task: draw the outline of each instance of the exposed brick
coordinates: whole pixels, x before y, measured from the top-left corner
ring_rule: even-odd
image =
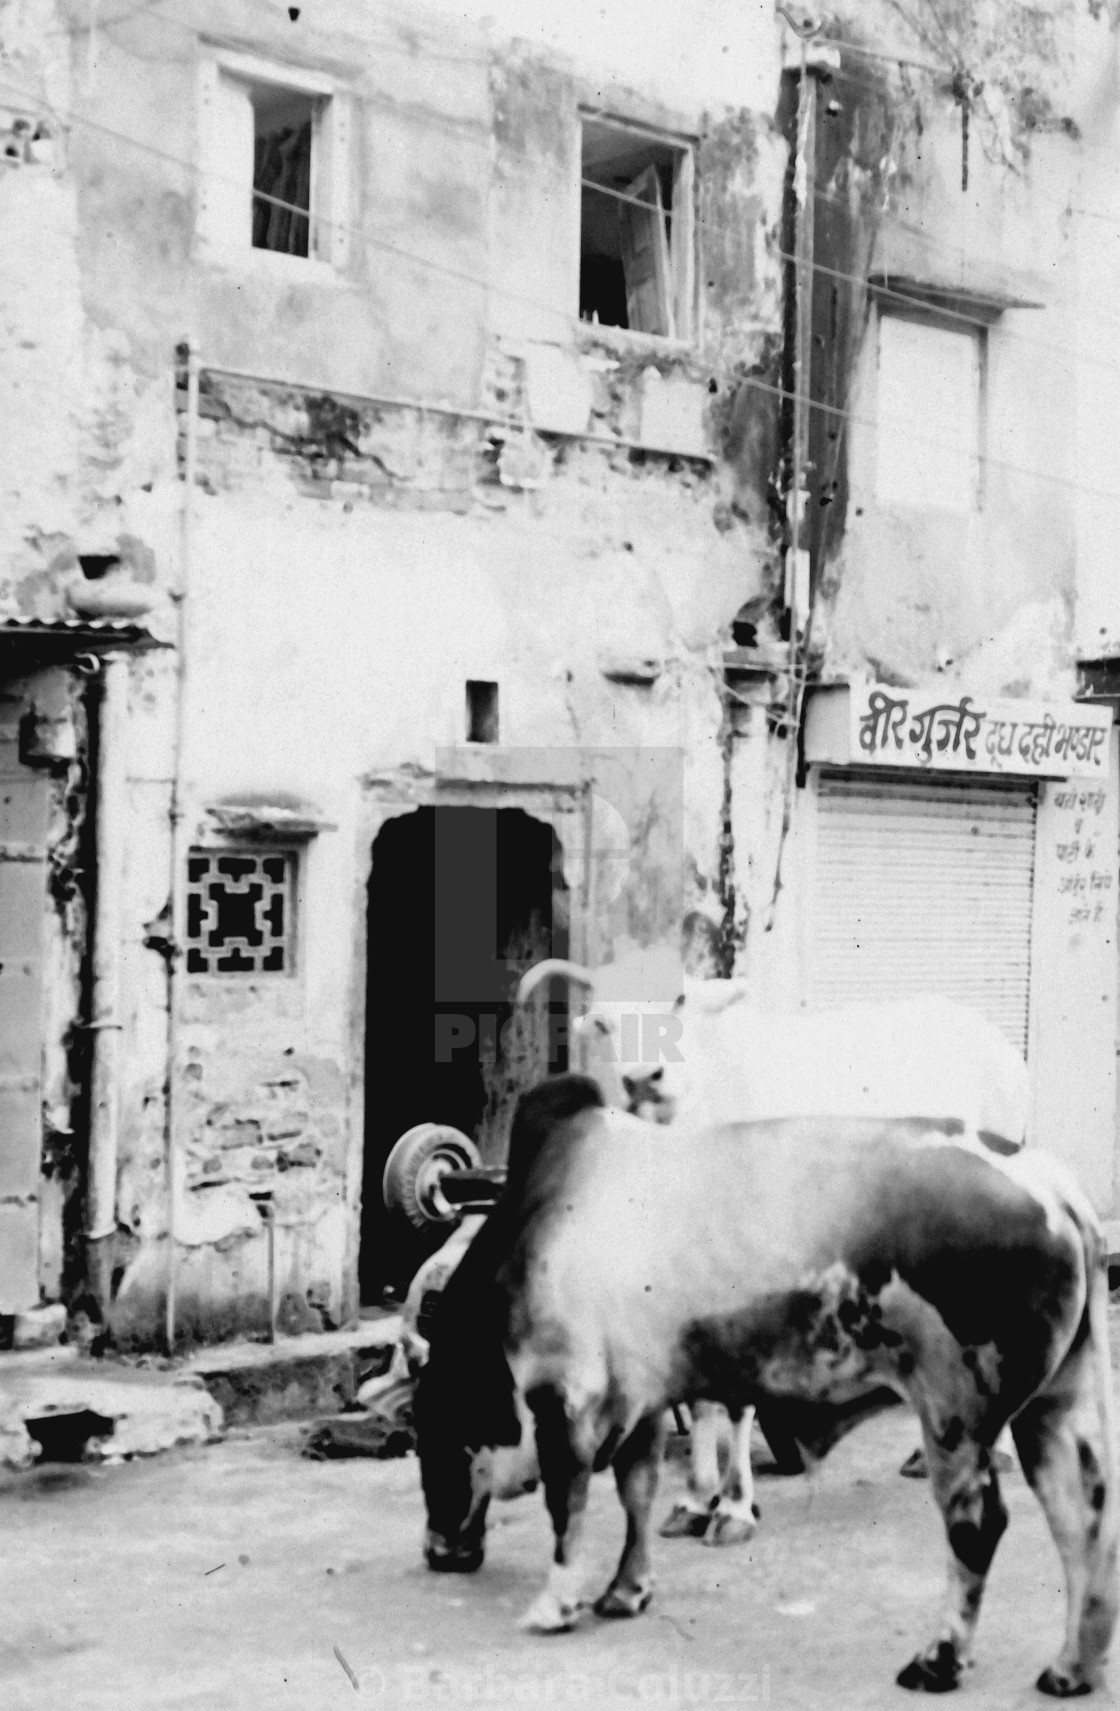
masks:
[[[317,1164],[321,1155],[319,1148],[312,1141],[304,1141],[294,1147],[283,1149],[277,1159],[278,1168],[285,1169],[295,1166],[313,1166]]]

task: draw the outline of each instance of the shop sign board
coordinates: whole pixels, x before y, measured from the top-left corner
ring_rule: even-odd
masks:
[[[1000,699],[923,689],[902,689],[869,683],[849,687],[850,764],[913,768],[980,774],[1055,778],[1107,776],[1112,711],[1110,706]]]

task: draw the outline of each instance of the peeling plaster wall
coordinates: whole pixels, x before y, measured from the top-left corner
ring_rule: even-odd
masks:
[[[844,51],[839,75],[823,83],[819,97],[813,397],[823,403],[810,442],[810,527],[818,599],[811,643],[822,677],[938,687],[946,698],[1000,696],[1066,703],[1077,690],[1077,654],[1107,654],[1117,637],[1114,550],[1120,507],[1112,447],[1117,336],[1107,310],[1117,278],[1115,136],[1119,98],[1116,31],[1059,5],[1031,13],[1036,22],[1057,18],[1060,52],[1033,63],[1009,41],[999,83],[989,62],[985,114],[974,111],[966,151],[961,110],[944,78],[910,75]],[[1030,1045],[1035,1140],[1072,1164],[1103,1216],[1116,1211],[1116,1052],[1115,757],[1107,779],[1040,784],[1033,883]],[[875,489],[876,309],[845,274],[884,274],[904,293],[916,284],[1031,303],[991,315],[984,386],[985,450],[981,505],[968,515],[881,502]],[[787,908],[762,939],[748,942],[745,966],[768,966],[779,990],[810,991],[813,950]],[[815,835],[812,788],[797,792],[782,868],[786,891],[809,897]],[[1055,849],[1072,850],[1100,858],[1101,901],[1071,906]],[[929,426],[915,388],[911,453],[918,487]],[[914,38],[874,36],[875,52],[916,53]],[[846,8],[853,39],[872,44],[864,8]],[[970,305],[949,295],[946,306],[968,316]],[[947,8],[968,20],[992,9]],[[745,821],[746,777],[735,799]],[[1076,25],[1077,53],[1063,33]],[[909,15],[931,17],[921,2]]]
[[[1086,98],[1069,76],[1071,64],[1022,68],[1022,81],[1034,78],[1040,107],[1012,167],[977,116],[970,132],[965,189],[961,113],[947,89],[924,77],[900,88],[898,72],[878,69],[853,52],[819,97],[816,260],[839,274],[869,272],[944,288],[1023,298],[1039,306],[998,313],[988,328],[984,407],[986,455],[981,508],[964,517],[926,507],[885,507],[875,495],[876,309],[837,275],[817,275],[814,325],[831,358],[814,373],[814,395],[851,416],[839,438],[836,418],[819,418],[812,455],[813,542],[821,601],[813,635],[826,675],[865,674],[907,684],[942,675],[986,693],[1061,698],[1074,689],[1075,606],[1089,590],[1083,546],[1086,522],[1101,527],[1100,503],[1077,493],[1080,485],[1105,478],[1090,441],[1096,357],[1107,359],[1110,335],[1086,331],[1092,298],[1080,290],[1071,216],[1083,163],[1094,157],[1076,143]],[[1087,34],[1081,66],[1106,63],[1113,51],[1103,24]],[[912,455],[919,480],[926,428],[915,414]],[[881,189],[886,168],[890,210],[883,214]],[[998,145],[1011,157],[1009,130]]]
[[[368,10],[321,0],[293,28],[284,9],[226,0],[132,11],[70,44],[55,0],[20,0],[4,43],[32,91],[95,120],[58,137],[50,159],[0,173],[5,372],[24,407],[3,472],[0,612],[61,616],[83,581],[78,554],[113,551],[155,600],[152,627],[170,637],[179,565],[183,390],[174,347],[192,333],[204,364],[190,596],[183,808],[188,839],[220,847],[210,805],[246,794],[311,798],[327,825],[301,846],[297,968],[282,979],[187,980],[176,1063],[180,1144],[170,1185],[166,1150],[168,826],[176,685],[173,654],[137,661],[132,686],[116,1335],[149,1344],[162,1326],[173,1186],[180,1326],[192,1338],[265,1327],[269,1239],[253,1193],[273,1196],[275,1288],[286,1327],[340,1323],[353,1309],[361,1177],[365,882],[380,817],[432,799],[438,752],[462,744],[465,679],[499,683],[502,739],[489,764],[523,749],[684,751],[682,795],[669,802],[615,779],[631,839],[633,884],[580,924],[588,957],[621,966],[676,949],[682,911],[710,922],[721,968],[749,974],[775,1003],[802,997],[811,830],[798,794],[773,908],[787,757],[762,691],[726,710],[716,684],[732,618],[744,603],[763,614],[781,581],[782,508],[775,491],[782,370],[782,205],[789,113],[772,10],[707,0],[692,9],[687,41],[668,8],[579,0],[531,23],[512,0]],[[1035,695],[1068,692],[1078,550],[1093,542],[1094,633],[1108,634],[1110,514],[991,470],[985,512],[972,523],[884,514],[869,503],[869,451],[854,422],[850,437],[816,444],[817,479],[836,474],[826,532],[817,527],[825,669],[920,679],[944,664],[993,690]],[[954,111],[936,101],[892,168],[881,81],[863,58],[852,111],[821,121],[824,182],[845,206],[818,214],[819,260],[851,272],[873,264],[920,273],[943,243],[969,268],[989,265],[995,233],[1000,276],[1035,279],[1048,308],[1005,316],[1006,329],[1090,348],[1076,292],[1112,276],[1051,212],[1076,163],[1067,131],[1038,137],[1021,182],[973,157],[971,196],[961,199]],[[350,107],[351,232],[340,268],[281,278],[252,255],[219,259],[199,245],[199,65],[224,48],[330,75]],[[577,324],[580,106],[693,138],[698,152],[698,335],[685,346]],[[1104,454],[1053,400],[1069,390],[1058,359],[993,334],[989,397],[1005,456],[1070,476]],[[869,384],[863,305],[822,294],[817,329],[838,354],[817,393],[858,413]],[[1116,105],[1104,74],[1076,110],[1107,145]],[[909,248],[875,213],[889,180],[896,209],[937,237]],[[617,662],[653,662],[645,684],[609,677]],[[449,406],[450,413],[375,402],[375,394]]]
[[[681,912],[694,908],[718,923],[725,780],[718,670],[731,619],[746,599],[765,599],[779,573],[768,501],[776,418],[742,387],[745,374],[777,378],[781,273],[774,257],[786,147],[770,116],[778,53],[771,16],[708,0],[685,54],[653,56],[647,15],[623,55],[629,9],[617,0],[613,30],[568,15],[553,42],[515,43],[516,29],[323,0],[299,22],[239,0],[139,11],[67,40],[71,10],[23,6],[34,85],[95,121],[59,137],[54,163],[0,176],[20,240],[0,258],[22,396],[51,398],[4,472],[14,490],[0,610],[60,617],[85,584],[78,555],[114,552],[154,603],[151,627],[171,639],[179,574],[183,387],[175,347],[190,332],[204,365],[189,603],[183,806],[187,841],[221,847],[210,805],[245,795],[311,798],[328,824],[301,846],[296,971],[277,980],[185,979],[174,1080],[179,1144],[170,1184],[166,1149],[168,828],[177,679],[171,651],[135,661],[131,695],[115,1333],[121,1344],[150,1345],[162,1329],[173,1205],[180,1334],[208,1338],[268,1324],[268,1242],[259,1195],[272,1196],[274,1287],[285,1329],[337,1324],[353,1311],[361,1158],[365,895],[373,820],[365,779],[386,775],[394,812],[413,778],[426,801],[438,751],[462,744],[465,679],[500,683],[501,749],[685,751],[679,788],[665,795],[624,769],[603,786],[628,821],[630,882],[580,923],[587,955],[621,963],[679,944]],[[224,48],[328,74],[350,106],[351,233],[344,265],[305,277],[207,253],[198,240],[199,64]],[[703,188],[699,336],[681,347],[577,325],[579,107],[586,104],[696,140]],[[377,393],[460,407],[460,416],[368,402]],[[652,662],[648,682],[614,681],[633,662]]]
[[[987,332],[985,403],[986,461],[981,508],[965,516],[925,507],[889,508],[877,500],[874,487],[875,315],[871,314],[851,389],[848,469],[850,490],[846,532],[828,571],[838,589],[827,616],[827,669],[840,673],[870,668],[873,675],[910,683],[947,669],[982,692],[1060,696],[1072,692],[1072,620],[1075,595],[1075,397],[1066,384],[1069,364],[1061,349],[1075,334],[1075,318],[1062,303],[1064,258],[1060,241],[1048,258],[1041,246],[1051,224],[1042,205],[1037,214],[1035,293],[1042,303],[1057,298],[1056,307],[1004,312]],[[898,241],[877,265],[909,277],[926,277],[915,255],[899,256]],[[927,139],[930,154],[959,152],[960,140],[950,129]],[[912,454],[918,483],[923,452],[923,424],[915,419]],[[982,206],[1003,188],[1003,178],[976,196]],[[961,222],[945,220],[946,243],[959,239]],[[1016,254],[1007,260],[1005,278],[1015,274]],[[987,176],[979,164],[972,177]]]
[[[1116,476],[1115,439],[1117,376],[1120,371],[1120,322],[1115,311],[1120,299],[1120,225],[1104,215],[1120,201],[1120,34],[1113,32],[1106,52],[1101,52],[1103,27],[1084,20],[1078,60],[1081,74],[1073,107],[1085,143],[1068,218],[1074,293],[1084,308],[1073,326],[1076,361],[1073,375],[1077,398],[1077,435],[1072,461],[1084,489],[1075,496],[1078,540],[1077,646],[1082,657],[1095,658],[1120,653],[1120,606],[1115,569],[1117,537],[1120,532],[1120,484]]]
[[[377,765],[433,773],[438,750],[462,743],[463,682],[474,677],[500,683],[503,749],[687,749],[683,801],[646,800],[630,780],[603,780],[609,801],[622,804],[635,838],[627,886],[589,924],[592,960],[612,962],[653,943],[676,945],[681,915],[682,847],[688,854],[691,901],[709,907],[717,870],[719,709],[711,641],[741,599],[743,561],[711,521],[715,478],[704,470],[667,472],[591,447],[571,449],[543,492],[504,493],[501,513],[473,502],[469,515],[347,499],[310,500],[281,468],[272,481],[239,475],[233,489],[198,496],[192,592],[192,690],[184,768],[186,825],[209,842],[206,804],[255,792],[311,797],[331,824],[302,855],[299,963],[292,980],[187,981],[181,1052],[183,1158],[177,1214],[185,1333],[262,1324],[265,1235],[249,1194],[271,1189],[282,1231],[280,1291],[289,1323],[337,1324],[354,1305],[340,1256],[353,1194],[351,1147],[362,1109],[353,1088],[351,999],[364,955],[363,892],[370,857],[357,781]],[[133,1067],[122,1153],[120,1217],[134,1243],[114,1312],[117,1337],[144,1342],[158,1316],[166,1272],[166,1183],[158,1073],[159,960],[137,933],[129,952],[134,994],[128,1056]],[[136,917],[151,921],[163,904],[160,792],[137,778]],[[649,688],[608,683],[600,664],[610,654],[658,659],[661,672]]]

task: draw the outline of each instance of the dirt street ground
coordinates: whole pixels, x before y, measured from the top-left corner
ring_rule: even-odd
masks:
[[[749,1545],[714,1551],[691,1541],[658,1541],[659,1589],[649,1612],[633,1622],[607,1623],[591,1618],[574,1634],[550,1638],[522,1635],[514,1625],[544,1576],[550,1534],[539,1494],[496,1509],[486,1567],[474,1578],[431,1576],[420,1562],[422,1510],[416,1461],[313,1463],[299,1457],[300,1428],[284,1427],[240,1435],[218,1445],[116,1467],[44,1469],[0,1495],[4,1586],[0,1662],[0,1704],[8,1711],[314,1711],[365,1705],[387,1711],[410,1706],[771,1706],[788,1711],[900,1711],[913,1701],[893,1683],[895,1671],[932,1632],[942,1579],[942,1534],[927,1484],[900,1479],[896,1469],[915,1441],[915,1423],[901,1410],[855,1432],[813,1477],[759,1479],[762,1527]],[[1041,1513],[1017,1470],[1004,1480],[1012,1521],[996,1559],[980,1629],[978,1660],[956,1703],[1000,1710],[1043,1706],[1032,1680],[1058,1648],[1062,1616],[1061,1575]],[[598,1576],[604,1585],[621,1544],[621,1515],[609,1476],[595,1480],[590,1529]],[[663,1475],[659,1514],[683,1475],[671,1465]],[[1119,1663],[1098,1703],[1120,1699]]]

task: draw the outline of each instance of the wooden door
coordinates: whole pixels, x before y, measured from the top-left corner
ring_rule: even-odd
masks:
[[[44,928],[50,779],[22,764],[19,757],[21,701],[0,691],[0,1314],[9,1315],[32,1308],[39,1301],[37,1279],[41,1134]]]

